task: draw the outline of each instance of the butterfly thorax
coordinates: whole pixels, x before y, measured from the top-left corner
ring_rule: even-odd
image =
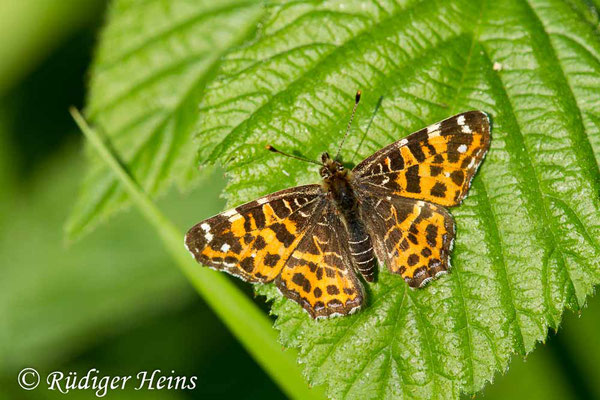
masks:
[[[350,184],[351,171],[344,167],[340,162],[330,159],[328,153],[323,153],[323,161],[324,165],[321,169],[320,173],[323,179],[323,188],[325,192],[336,205],[339,211],[344,214],[351,211],[357,207],[356,199]]]
[[[339,161],[331,159],[328,153],[323,153],[322,158],[323,167],[321,168],[320,173],[323,179],[323,189],[327,196],[333,201],[347,228],[349,239],[349,245],[350,253],[357,268],[367,281],[374,281],[375,261],[372,242],[370,237],[360,215],[360,211],[356,195],[351,184],[352,171],[344,167]]]

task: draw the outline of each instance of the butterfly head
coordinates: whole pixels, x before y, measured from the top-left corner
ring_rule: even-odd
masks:
[[[324,152],[321,157],[322,165],[320,172],[321,177],[325,180],[330,180],[336,177],[346,177],[350,171],[342,165],[339,161],[332,159],[328,153]]]

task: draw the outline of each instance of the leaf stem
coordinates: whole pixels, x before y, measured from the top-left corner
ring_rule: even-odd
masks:
[[[97,132],[90,128],[78,110],[72,107],[70,113],[81,130],[97,152],[118,178],[141,212],[154,227],[178,266],[197,291],[258,363],[290,398],[319,399],[322,395],[319,389],[310,389],[295,360],[295,353],[292,349],[284,352],[277,341],[277,336],[268,317],[242,292],[223,275],[205,268],[200,268],[184,248],[183,241],[184,235],[175,226],[158,208],[126,170],[109,144]]]

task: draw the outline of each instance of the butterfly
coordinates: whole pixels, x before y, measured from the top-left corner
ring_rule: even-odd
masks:
[[[365,302],[364,288],[359,275],[367,282],[374,282],[377,263],[386,265],[392,273],[401,275],[410,287],[419,288],[448,271],[455,234],[455,225],[452,217],[445,207],[457,206],[466,197],[470,183],[490,146],[490,125],[488,116],[483,111],[468,111],[429,126],[381,149],[350,170],[340,162],[339,153],[333,158],[325,151],[318,162],[282,152],[271,146],[266,146],[271,151],[320,165],[321,183],[294,187],[273,193],[221,213],[194,225],[185,236],[185,245],[198,262],[213,269],[224,271],[251,283],[273,282],[284,296],[296,302],[314,319],[355,313]],[[344,141],[349,131],[360,97],[360,90],[357,95]]]

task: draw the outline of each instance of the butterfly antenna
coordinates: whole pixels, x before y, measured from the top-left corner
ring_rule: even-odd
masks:
[[[351,162],[353,162],[357,155],[364,142],[365,138],[366,138],[369,131],[376,115],[378,111],[382,104],[383,98],[383,96],[380,96],[374,110],[370,120],[362,137],[361,140],[357,146],[353,156],[352,157],[350,161]]]
[[[311,163],[319,165],[323,165],[321,163],[307,158],[294,155],[287,153],[284,152],[277,149],[271,145],[266,145],[266,149],[274,153],[276,153],[292,158],[302,161]]]
[[[356,111],[361,97],[361,92],[362,91],[358,90],[355,97],[355,102],[350,119],[348,123],[346,131],[344,136],[341,142],[334,160],[339,160],[339,156],[344,143],[349,133],[354,117]]]

